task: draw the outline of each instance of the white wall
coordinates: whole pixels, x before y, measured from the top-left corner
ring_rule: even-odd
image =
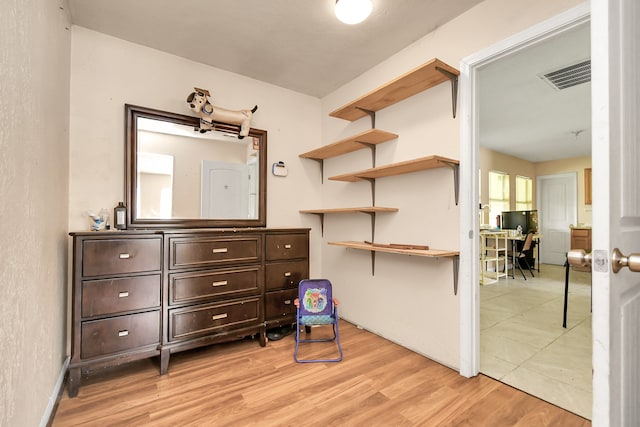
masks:
[[[61,383],[66,352],[66,282],[67,266],[69,77],[70,40],[69,21],[63,1],[30,0],[2,2],[0,17],[0,167],[0,273],[2,294],[0,306],[0,342],[2,346],[0,369],[0,426],[36,426],[47,420],[55,402],[57,387]]]
[[[341,300],[341,315],[353,322],[442,363],[454,367],[459,366],[459,300],[453,293],[451,261],[381,254],[376,255],[376,274],[372,277],[369,253],[325,245],[323,251],[323,275],[331,279]],[[439,28],[323,99],[322,143],[327,144],[369,128],[370,124],[367,118],[351,123],[327,116],[331,111],[435,57],[457,68],[461,59],[580,3],[576,0],[543,1],[519,0],[487,0],[451,22]],[[377,242],[426,244],[433,248],[457,250],[459,246],[459,209],[454,202],[452,173],[448,168],[377,180],[376,205],[398,207],[399,213],[378,216],[376,238]],[[378,166],[434,154],[459,159],[460,133],[458,119],[452,119],[450,85],[445,83],[377,113],[376,127],[401,135],[398,139],[378,146]],[[365,206],[372,203],[368,183],[348,183],[325,181],[322,190],[322,207]],[[325,221],[325,240],[370,240],[369,219],[365,216],[330,216]],[[325,177],[371,167],[370,154],[362,151],[325,161]]]
[[[297,155],[320,145],[320,103],[318,99],[128,42],[74,25],[72,29],[70,176],[69,230],[88,230],[88,223],[85,213],[88,209],[112,208],[124,199],[124,107],[126,103],[190,115],[185,99],[195,86],[211,91],[214,104],[229,109],[251,108],[257,104],[259,109],[253,116],[252,127],[268,130],[268,172],[267,190],[268,198],[267,223],[268,227],[307,227],[312,224],[297,211],[319,199],[318,181],[308,176],[307,165]],[[312,232],[311,263],[312,274],[320,274],[320,239],[316,237],[320,232]],[[288,166],[289,176],[285,178],[270,175],[271,164],[283,160]]]

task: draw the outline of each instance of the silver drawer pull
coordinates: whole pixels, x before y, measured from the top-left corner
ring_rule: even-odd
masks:
[[[285,277],[289,277],[293,274],[290,272],[285,272],[284,275]]]
[[[128,336],[129,332],[128,330],[121,330],[123,331],[119,331],[118,334],[119,337],[123,337]]]
[[[122,291],[124,292],[119,292],[118,295],[119,298],[125,298],[129,296],[129,292],[127,291]]]
[[[284,303],[285,305],[289,305],[291,304],[291,300],[285,300]]]
[[[222,313],[224,314],[214,315],[212,316],[212,320],[218,320],[223,319],[228,317],[227,313]]]
[[[120,255],[119,253],[119,258],[122,259],[128,259],[130,258],[130,254],[128,253],[121,253]]]
[[[212,285],[214,287],[222,286],[226,286],[228,283],[228,281],[226,280],[221,281],[213,282]]]
[[[284,247],[286,249],[291,249],[292,247],[292,245],[290,244],[285,244]]]
[[[228,248],[215,248],[211,251],[215,254],[220,253],[226,253],[228,252]]]

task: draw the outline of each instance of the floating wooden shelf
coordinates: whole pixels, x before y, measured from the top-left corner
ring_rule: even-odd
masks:
[[[340,208],[338,208],[307,210],[300,210],[299,213],[310,214],[316,214],[320,216],[321,226],[321,233],[323,236],[324,226],[324,214],[347,213],[365,213],[371,215],[371,238],[373,242],[375,235],[375,221],[377,213],[382,213],[397,212],[399,208],[380,207],[373,206],[369,207]]]
[[[389,141],[398,137],[398,135],[378,129],[371,129],[361,133],[322,147],[299,155],[299,157],[317,160],[323,160],[369,147],[373,145]]]
[[[391,247],[386,245],[380,246],[370,243],[354,241],[341,241],[339,242],[327,242],[331,245],[348,247],[349,248],[382,252],[428,257],[438,258],[439,257],[452,257],[460,255],[458,251],[431,249],[407,249]]]
[[[454,181],[455,201],[456,205],[458,204],[459,192],[459,161],[436,155],[426,157],[368,169],[356,172],[329,177],[330,180],[353,182],[364,180],[372,181],[372,192],[374,195],[374,180],[378,178],[392,176],[443,167],[450,167],[454,173]],[[375,206],[375,197],[373,203]]]
[[[373,256],[374,252],[382,252],[407,255],[435,258],[452,258],[453,262],[454,288],[454,294],[457,294],[458,282],[459,251],[431,249],[407,249],[391,247],[387,245],[378,245],[366,242],[350,241],[341,241],[339,242],[328,242],[329,245],[339,246],[361,250],[367,250],[372,252],[372,275],[375,271],[375,257]]]
[[[397,212],[399,208],[381,207],[377,207],[373,206],[371,207],[365,207],[343,208],[316,209],[308,210],[300,210],[299,213],[312,214],[340,213],[366,213],[389,212]]]
[[[456,198],[456,205],[458,201],[459,161],[435,155],[425,157],[393,164],[368,169],[361,171],[329,177],[330,180],[353,182],[364,180],[373,180],[378,178],[397,175],[442,167],[451,167],[454,171],[454,179]]]
[[[455,116],[457,93],[457,79],[459,75],[459,71],[438,59],[434,58],[428,62],[383,85],[352,102],[330,113],[330,116],[350,121],[354,121],[394,104],[409,97],[447,81],[452,81],[453,116]]]

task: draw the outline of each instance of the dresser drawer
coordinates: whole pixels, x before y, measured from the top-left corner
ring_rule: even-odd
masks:
[[[227,238],[174,238],[170,240],[170,269],[202,267],[237,263],[258,262],[261,260],[261,236],[249,236],[251,237]]]
[[[82,286],[81,307],[82,317],[88,317],[151,308],[160,306],[161,275],[153,275],[110,279],[83,281]]]
[[[285,260],[299,258],[308,258],[308,236],[305,234],[268,234],[266,237],[266,261],[277,260]]]
[[[295,298],[297,298],[297,289],[289,289],[280,291],[270,292],[265,295],[265,316],[267,320],[272,320],[291,315],[295,315],[296,309],[294,302]]]
[[[208,335],[220,332],[224,330],[257,324],[260,320],[260,298],[251,298],[223,303],[169,310],[169,340],[192,338],[201,335]]]
[[[169,275],[169,304],[176,304],[200,301],[206,299],[223,298],[235,298],[259,293],[262,289],[262,266],[210,271],[201,271],[185,273],[174,273]]]
[[[161,238],[145,239],[126,239],[122,238],[91,240],[84,240],[82,248],[82,276],[87,277],[144,272],[161,270]]]
[[[297,288],[300,281],[308,278],[308,260],[303,261],[281,262],[272,263],[265,265],[266,277],[266,289],[270,290],[290,288]]]
[[[81,358],[88,358],[120,352],[159,343],[160,333],[160,311],[155,311],[116,317],[100,320],[83,322],[81,328]]]

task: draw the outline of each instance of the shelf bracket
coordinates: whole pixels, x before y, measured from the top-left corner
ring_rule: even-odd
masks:
[[[324,180],[324,160],[322,159],[312,158],[308,158],[311,160],[313,160],[319,163],[320,167],[321,177],[321,184],[323,184]]]
[[[321,228],[321,235],[323,238],[324,234],[324,213],[319,213],[321,214],[318,214],[320,218]]]
[[[375,229],[376,217],[376,213],[374,212],[363,212],[369,214],[371,221],[371,242],[374,243],[375,241]]]
[[[374,129],[375,129],[376,112],[359,107],[354,107],[357,109],[369,115],[371,120],[371,128]]]
[[[435,69],[450,79],[451,83],[452,93],[452,102],[453,118],[457,117],[456,116],[457,104],[458,82],[458,76],[451,72],[440,67],[436,66]]]
[[[360,141],[356,141],[359,143],[371,149],[372,159],[372,167],[375,168],[376,166],[376,149],[377,145]]]
[[[452,259],[453,265],[453,281],[454,295],[457,295],[458,291],[458,287],[459,267],[459,255],[455,255]]]
[[[459,199],[459,164],[450,162],[444,161],[441,160],[441,162],[449,167],[453,170],[454,178],[454,183],[455,201],[456,205],[458,205]]]
[[[311,213],[318,216],[320,220],[321,230],[321,236],[324,236],[324,213],[320,212],[313,212]]]
[[[376,253],[375,251],[371,251],[372,270],[372,276],[375,276],[375,263]]]
[[[371,184],[372,204],[372,206],[376,207],[375,200],[375,188],[376,182],[375,178],[360,178],[367,181]]]

